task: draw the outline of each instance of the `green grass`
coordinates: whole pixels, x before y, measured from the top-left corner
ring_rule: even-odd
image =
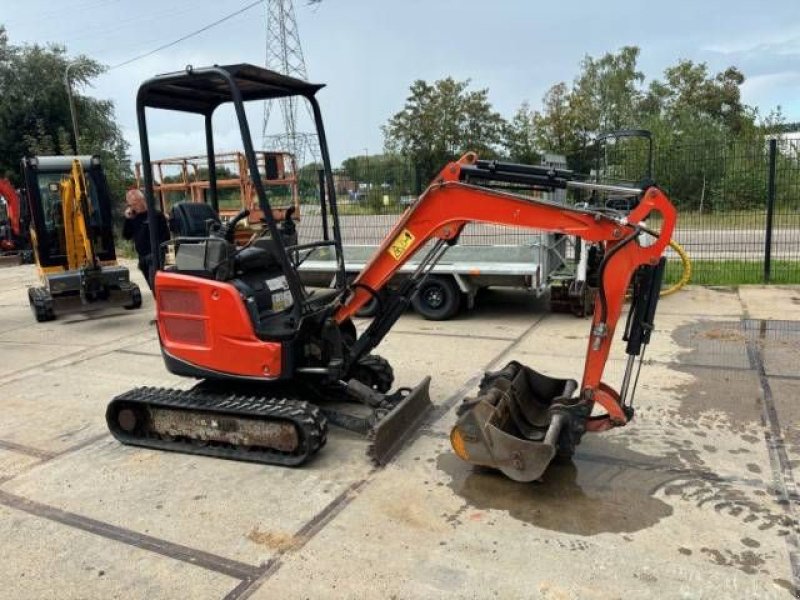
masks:
[[[692,262],[692,277],[690,283],[698,285],[712,285],[721,286],[747,284],[764,284],[764,269],[763,262],[757,261],[723,260],[697,260]],[[779,284],[800,284],[800,261],[772,260],[770,283]],[[670,285],[678,281],[682,273],[681,264],[677,261],[670,261],[667,266],[665,277],[665,284]]]
[[[120,236],[115,235],[114,241],[117,258],[122,258],[135,259],[137,256],[134,246],[133,241],[124,239]]]
[[[340,215],[383,215],[387,214],[395,216],[399,215],[403,209],[395,205],[385,206],[376,206],[368,204],[363,204],[347,203],[345,204],[338,205],[338,210]]]
[[[718,212],[714,213],[678,210],[677,229],[764,229],[766,225],[766,209],[758,210],[743,210]],[[773,228],[778,229],[800,229],[800,211],[787,209],[783,207],[777,207],[773,216]],[[659,220],[653,217],[651,225],[656,227]]]

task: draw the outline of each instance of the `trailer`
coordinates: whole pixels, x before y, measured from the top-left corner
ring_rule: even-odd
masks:
[[[478,291],[490,287],[522,288],[537,297],[547,292],[553,280],[570,269],[567,263],[567,237],[550,234],[541,234],[521,245],[455,245],[447,250],[412,300],[414,310],[428,320],[446,320],[455,316],[463,309],[473,309]],[[321,248],[300,265],[300,275],[304,284],[311,287],[329,287],[337,270],[331,248]],[[343,249],[347,274],[354,278],[364,267],[377,248],[373,245],[345,245]],[[416,270],[419,265],[417,260],[412,259],[403,267],[390,286],[394,287]],[[379,307],[379,299],[368,304],[358,316],[373,316]],[[417,256],[425,256],[423,249]]]
[[[581,240],[558,234],[519,230],[493,225],[474,223],[466,226],[457,244],[449,248],[433,269],[412,300],[412,309],[428,320],[448,320],[464,309],[473,309],[479,290],[492,287],[518,288],[538,297],[549,291],[552,310],[584,316],[591,311],[594,300],[593,289],[586,285],[586,253],[581,252]],[[398,213],[344,214],[339,218],[346,274],[353,279],[362,270],[398,217]],[[337,269],[331,248],[322,247],[316,249],[302,261],[299,271],[304,285],[311,287],[330,287]],[[330,228],[326,215],[307,207],[297,226],[301,244],[313,232]],[[419,267],[418,258],[425,255],[424,248],[402,268],[389,288],[397,286]],[[537,190],[530,192],[534,197],[564,204],[566,200],[566,190]],[[560,155],[546,154],[541,164],[556,169],[566,169],[566,158]],[[359,316],[372,317],[380,308],[380,295],[359,312]],[[409,202],[402,196],[400,208],[407,208],[415,198]]]

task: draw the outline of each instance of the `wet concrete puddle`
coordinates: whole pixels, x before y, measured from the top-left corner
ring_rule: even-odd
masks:
[[[652,496],[657,490],[676,478],[676,474],[663,469],[644,469],[629,465],[633,463],[651,464],[653,459],[601,439],[592,439],[584,442],[572,462],[551,464],[541,481],[528,484],[515,482],[492,470],[473,467],[450,453],[439,455],[437,467],[451,477],[450,488],[474,508],[506,511],[513,517],[541,528],[579,535],[593,535],[606,532],[627,533],[650,527],[662,519],[672,514],[672,508],[665,502]]]

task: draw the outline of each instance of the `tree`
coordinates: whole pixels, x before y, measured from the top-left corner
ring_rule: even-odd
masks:
[[[741,101],[741,89],[745,76],[734,66],[715,74],[710,74],[706,64],[683,60],[664,70],[663,79],[653,80],[645,89],[643,73],[637,67],[639,48],[627,45],[616,52],[607,53],[598,59],[586,56],[581,63],[579,73],[570,87],[562,82],[552,86],[544,96],[542,110],[533,116],[538,147],[572,154],[589,144],[598,134],[619,129],[645,127],[658,133],[658,137],[692,134],[734,136],[754,131],[756,111]]]
[[[318,172],[324,168],[322,162],[310,162],[298,167],[297,173],[298,187],[298,191],[302,202],[315,203],[319,203],[319,192],[318,188],[319,176]]]
[[[672,126],[682,130],[695,126],[701,122],[713,124],[732,134],[738,134],[755,123],[755,111],[741,102],[741,87],[745,79],[743,74],[735,67],[730,67],[723,71],[711,76],[705,63],[695,63],[689,60],[683,60],[676,65],[665,69],[663,81],[654,80],[642,102],[642,114],[662,119]]]
[[[543,109],[534,115],[537,146],[545,150],[571,154],[578,152],[600,133],[610,130],[633,127],[637,123],[641,96],[640,86],[644,79],[644,74],[637,70],[638,47],[625,46],[616,53],[607,53],[598,59],[586,56],[581,63],[581,70],[570,88],[565,82],[557,83],[548,90],[543,98]]]
[[[350,157],[342,161],[342,168],[349,179],[363,183],[379,186],[385,184],[394,185],[407,183],[414,180],[408,160],[399,154],[377,154],[375,155],[358,155]]]
[[[504,129],[504,146],[509,159],[515,162],[526,164],[537,164],[541,157],[537,144],[535,114],[530,108],[527,102],[524,102]]]
[[[655,179],[666,188],[681,207],[696,209],[746,208],[763,204],[763,183],[760,178],[764,167],[764,133],[780,131],[782,117],[779,111],[771,113],[759,125],[757,111],[743,103],[740,91],[745,78],[740,70],[732,66],[717,73],[710,72],[706,64],[683,60],[665,69],[663,76],[645,86],[644,77],[637,67],[639,49],[631,46],[595,59],[588,56],[581,62],[579,73],[571,85],[557,83],[545,94],[541,111],[532,114],[536,149],[567,154],[571,168],[584,172],[596,167],[598,149],[593,143],[599,134],[623,128],[642,128],[651,130],[655,141]],[[647,162],[647,144],[627,141],[603,146],[601,171],[611,178],[634,180],[644,175]]]
[[[638,105],[641,94],[639,88],[644,79],[644,74],[637,70],[637,62],[640,51],[638,47],[625,46],[616,53],[607,53],[597,60],[587,55],[581,63],[581,72],[574,83],[569,100],[570,107],[584,141],[601,132],[632,127],[637,119]]]
[[[584,137],[585,133],[581,131],[582,127],[578,121],[578,115],[566,84],[562,82],[551,87],[546,93],[543,99],[543,110],[533,115],[536,145],[545,151],[558,152],[569,154],[577,152],[584,143]]]
[[[98,154],[102,157],[111,192],[120,199],[124,193],[126,179],[130,179],[130,166],[126,157],[128,147],[115,120],[113,103],[82,95],[77,91],[103,72],[104,67],[97,62],[83,55],[71,59],[62,45],[33,45],[15,46],[10,44],[5,29],[0,25],[0,176],[18,177],[20,160],[24,155],[41,154],[72,154],[75,150],[67,93],[64,81],[66,68],[71,62],[70,76],[73,86],[76,110],[80,126],[80,149],[82,153]]]
[[[424,179],[434,176],[443,165],[467,151],[473,150],[486,158],[498,155],[503,132],[504,120],[492,107],[488,99],[488,89],[469,91],[469,80],[457,81],[449,77],[430,84],[422,80],[415,81],[411,86],[404,108],[393,116],[383,128],[386,151],[391,154],[401,154],[407,156],[420,171]]]

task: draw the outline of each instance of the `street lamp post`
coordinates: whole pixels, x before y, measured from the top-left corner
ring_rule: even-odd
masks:
[[[69,71],[71,67],[82,62],[79,60],[75,60],[68,64],[65,70],[65,78],[64,80],[67,91],[70,111],[74,137],[76,154],[80,154],[79,145],[79,133],[74,98],[73,96],[71,82],[69,78]]]
[[[367,183],[367,188],[369,192],[371,185],[371,179],[369,171],[369,159],[368,148],[365,147],[364,150],[365,163],[365,167]]]

